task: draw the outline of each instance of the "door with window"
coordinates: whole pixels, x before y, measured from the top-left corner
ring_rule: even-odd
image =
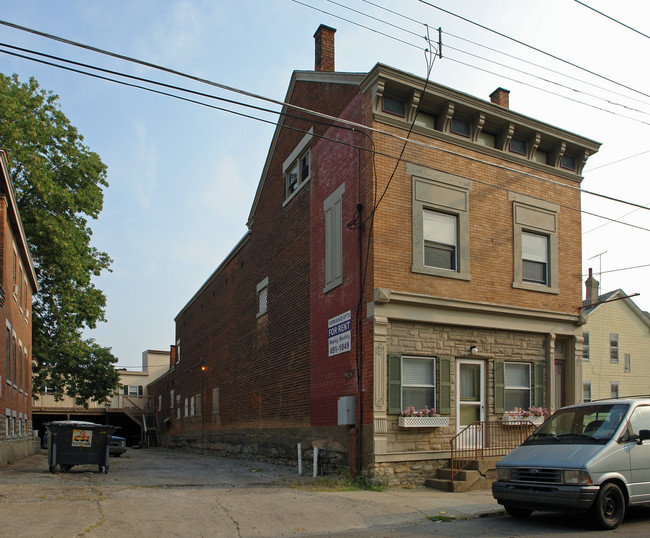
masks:
[[[458,359],[457,364],[456,381],[456,400],[457,432],[462,431],[473,423],[485,420],[485,365],[483,360]],[[481,429],[473,426],[469,436],[473,440],[472,444],[482,445]]]

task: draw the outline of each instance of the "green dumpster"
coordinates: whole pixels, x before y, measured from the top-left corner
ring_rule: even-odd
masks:
[[[46,424],[48,435],[48,463],[50,472],[53,473],[58,469],[68,472],[75,465],[98,465],[99,472],[107,473],[109,468],[109,451],[110,439],[117,427],[81,421],[53,421]]]

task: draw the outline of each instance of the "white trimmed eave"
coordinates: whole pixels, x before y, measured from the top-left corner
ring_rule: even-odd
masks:
[[[368,317],[381,317],[393,320],[451,325],[546,334],[575,334],[585,322],[585,316],[532,309],[467,301],[401,292],[383,288],[377,288],[374,293],[374,301],[368,304]]]

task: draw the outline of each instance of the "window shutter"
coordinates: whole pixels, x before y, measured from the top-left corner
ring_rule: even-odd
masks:
[[[545,364],[542,362],[536,362],[534,366],[534,405],[537,407],[544,407],[544,388],[545,368]]]
[[[143,395],[143,386],[138,386],[138,395],[141,396]]]
[[[402,410],[401,409],[401,355],[391,354],[388,357],[388,414],[400,414]]]
[[[451,414],[451,365],[452,357],[439,357],[439,387],[440,385],[439,394],[438,413],[443,414]]]
[[[505,382],[504,361],[500,360],[494,360],[494,414],[501,414],[505,412]]]
[[[128,395],[128,385],[123,385],[123,393],[124,395]]]

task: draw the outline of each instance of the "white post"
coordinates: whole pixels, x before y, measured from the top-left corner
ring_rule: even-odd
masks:
[[[318,457],[318,447],[314,447],[313,464],[313,477],[316,478],[318,469],[317,467]]]
[[[297,447],[298,455],[298,473],[301,477],[302,473],[302,450],[301,443],[298,443]]]

